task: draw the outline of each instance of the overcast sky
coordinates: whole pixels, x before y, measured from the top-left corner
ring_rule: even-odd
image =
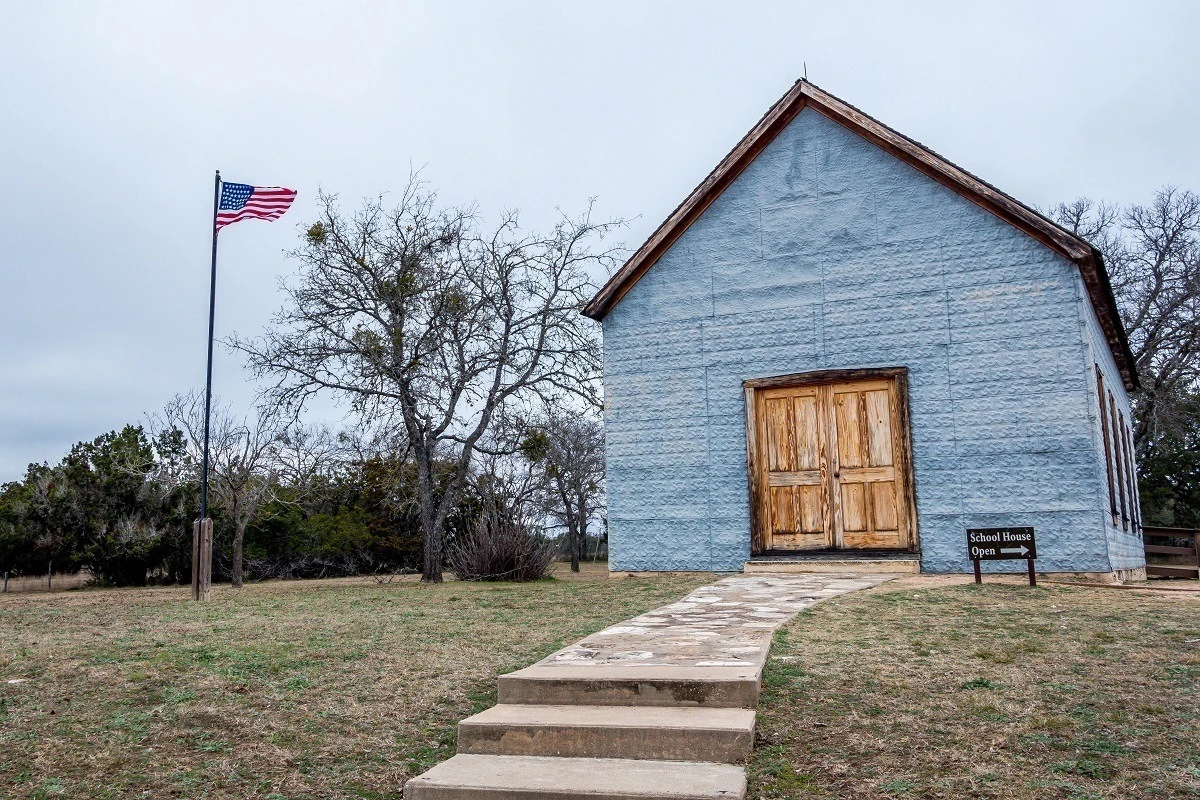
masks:
[[[1041,206],[1082,195],[1142,203],[1164,182],[1200,191],[1197,133],[1200,129],[1200,3],[1099,3],[725,3],[185,2],[29,3],[0,0],[0,481],[17,479],[30,461],[58,461],[73,442],[134,422],[178,392],[203,384],[213,169],[234,181],[298,188],[300,198],[282,221],[238,223],[221,234],[217,335],[259,333],[281,301],[276,282],[292,269],[282,253],[297,240],[297,226],[313,217],[318,186],[349,201],[399,188],[415,165],[448,203],[478,202],[483,213],[519,207],[527,224],[542,227],[559,207],[574,212],[595,196],[601,215],[631,218],[627,244],[637,246],[807,67],[809,79],[1027,202]],[[214,389],[237,408],[249,408],[255,393],[236,357],[218,349]]]

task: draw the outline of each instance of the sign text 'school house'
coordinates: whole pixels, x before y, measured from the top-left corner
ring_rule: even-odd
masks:
[[[813,551],[883,551],[916,553],[925,572],[967,572],[971,567],[963,542],[965,528],[1032,526],[1038,533],[1038,571],[1137,574],[1144,567],[1127,392],[1136,387],[1136,373],[1099,251],[1038,213],[806,81],[799,81],[762,119],[593,299],[584,312],[603,322],[611,569],[616,570],[740,570],[753,555]]]

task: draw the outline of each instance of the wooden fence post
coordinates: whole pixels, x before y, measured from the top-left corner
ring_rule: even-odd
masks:
[[[1143,546],[1147,561],[1145,569],[1148,576],[1200,579],[1200,529],[1164,528],[1143,525],[1141,531],[1143,538]],[[1185,557],[1193,563],[1189,566],[1182,563],[1151,563],[1150,556],[1160,556]],[[1161,544],[1152,543],[1157,541],[1165,542]],[[1185,542],[1188,546],[1179,546]]]
[[[202,548],[201,599],[206,602],[209,598],[211,585],[212,569],[213,527],[213,521],[210,517],[202,522]]]
[[[193,541],[191,565],[191,598],[194,602],[199,600],[199,586],[200,570],[199,568],[200,558],[201,524],[200,520],[195,520],[193,527]]]
[[[197,601],[208,601],[211,585],[212,553],[212,534],[213,522],[211,518],[195,521],[193,531],[192,586],[192,600]]]

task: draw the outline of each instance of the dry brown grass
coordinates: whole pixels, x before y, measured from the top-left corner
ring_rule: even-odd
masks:
[[[991,578],[981,588],[955,579],[915,578],[826,602],[800,616],[778,634],[767,669],[749,797],[875,798],[1064,798],[1200,798],[1200,596],[1047,585],[1037,589]]]
[[[90,581],[91,575],[86,572],[63,574],[53,573],[48,584],[47,575],[33,576],[10,577],[7,586],[7,593],[32,592],[52,592],[71,591],[82,588]]]
[[[296,581],[251,585],[239,591],[220,585],[207,605],[187,602],[187,587],[0,595],[0,797],[398,798],[403,781],[453,752],[455,722],[494,700],[495,675],[521,666],[606,625],[669,602],[712,578],[697,575],[612,581],[601,567],[587,565],[581,578],[560,567],[556,580],[525,584],[448,583],[431,588],[406,579],[383,586],[369,580]]]

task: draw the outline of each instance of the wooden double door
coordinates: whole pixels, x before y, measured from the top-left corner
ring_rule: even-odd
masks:
[[[875,378],[821,382],[804,381],[798,385],[770,385],[785,379],[746,382],[749,435],[754,551],[834,549],[913,549],[915,536],[910,489],[908,434],[903,392],[903,371],[895,370]]]

